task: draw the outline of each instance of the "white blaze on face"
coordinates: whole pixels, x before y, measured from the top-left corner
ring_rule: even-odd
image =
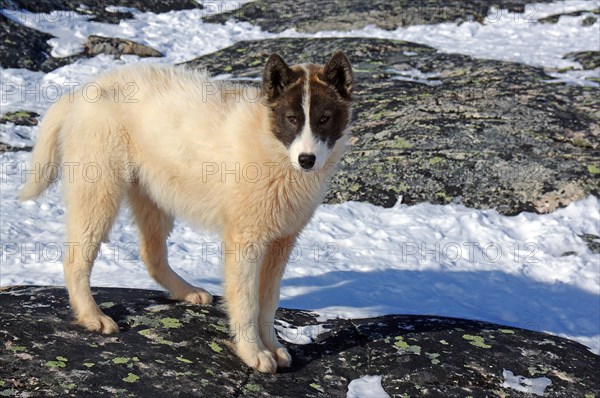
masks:
[[[310,74],[307,66],[301,65],[305,72],[306,78],[303,90],[302,104],[304,116],[304,125],[300,133],[292,143],[289,150],[291,162],[296,169],[306,171],[314,171],[324,167],[328,155],[330,151],[326,143],[322,141],[313,135],[310,124]],[[316,159],[313,167],[309,169],[304,168],[300,166],[299,156],[304,154],[309,155],[314,155]]]

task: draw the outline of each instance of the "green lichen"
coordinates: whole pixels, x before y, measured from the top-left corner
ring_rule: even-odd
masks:
[[[88,343],[88,346],[93,348],[97,348],[98,346],[98,344],[94,343]]]
[[[219,353],[223,351],[223,348],[219,346],[216,342],[213,341],[209,343],[209,346],[214,352]]]
[[[182,326],[181,322],[177,319],[176,318],[172,318],[166,317],[168,318],[164,318],[160,319],[160,322],[167,328],[178,328]]]
[[[155,330],[151,328],[149,329],[145,329],[138,331],[139,334],[149,339],[158,344],[162,344],[171,346],[176,344],[172,341],[168,340],[161,336],[157,334]],[[186,345],[184,344],[178,344],[181,345]]]
[[[589,173],[592,174],[600,174],[600,168],[598,166],[594,165],[588,165],[587,168]]]
[[[28,350],[26,348],[25,346],[16,345],[12,345],[7,347],[7,349],[11,351],[20,351],[24,352]]]
[[[212,376],[216,376],[216,375],[213,370],[209,369],[206,369],[205,373],[210,375]]]
[[[223,333],[227,333],[228,331],[226,326],[222,324],[212,324],[209,326],[211,326],[217,330],[223,332]]]
[[[378,112],[371,114],[370,118],[374,120],[378,120],[382,119],[385,115],[385,112]]]
[[[324,393],[324,391],[321,385],[320,385],[316,383],[312,383],[310,384],[309,385],[309,386],[323,393]]]
[[[441,354],[435,353],[426,353],[427,356],[431,359],[431,363],[434,365],[436,365],[440,363],[440,360],[438,359],[440,355]]]
[[[94,366],[95,366],[95,364],[90,362],[84,362],[83,365],[88,368],[90,368]]]
[[[61,361],[47,361],[45,365],[46,366],[50,368],[65,368],[66,366],[65,362]]]
[[[491,348],[491,345],[485,344],[485,343],[484,339],[480,336],[475,336],[467,334],[466,334],[462,336],[464,339],[469,340],[471,345],[481,348],[485,348],[487,349]]]
[[[417,345],[410,345],[406,342],[402,336],[396,336],[395,339],[397,341],[393,344],[397,347],[402,350],[403,350],[414,353],[415,354],[420,355],[421,351],[421,347]]]
[[[499,332],[505,334],[513,334],[515,333],[514,330],[508,329],[498,329]]]
[[[396,137],[393,143],[392,142],[392,147],[398,149],[409,149],[413,147],[413,145],[411,144],[405,139],[401,137]]]
[[[160,327],[162,323],[155,319],[151,318],[147,316],[131,316],[127,318],[129,322],[131,322],[131,327],[136,327],[141,325],[146,326],[153,328]]]
[[[68,359],[62,356],[58,356],[55,358],[59,361],[67,362],[68,360]]]
[[[76,386],[76,384],[74,383],[68,383],[70,384],[65,384],[63,387],[67,390],[71,390],[75,388]]]
[[[229,65],[227,65],[223,67],[223,70],[227,72],[232,70],[232,67]]]
[[[589,394],[585,394],[585,398],[596,398],[595,394],[593,394],[587,393]]]
[[[444,161],[444,158],[436,156],[428,160],[430,165],[434,165],[440,163]]]
[[[244,394],[248,394],[250,392],[256,393],[260,392],[261,389],[259,385],[255,384],[247,384],[243,389]]]
[[[352,185],[348,187],[348,190],[352,192],[358,192],[360,189],[360,185],[358,184],[352,184]]]
[[[185,363],[192,363],[194,362],[190,360],[183,357],[176,357],[177,360]]]
[[[117,357],[112,360],[112,362],[115,364],[125,364],[129,362],[129,358],[125,357]]]
[[[445,340],[440,340],[439,342],[444,345],[449,345],[449,343]]]
[[[131,383],[137,382],[139,380],[139,376],[136,375],[132,373],[128,373],[128,376],[122,379],[124,382]]]

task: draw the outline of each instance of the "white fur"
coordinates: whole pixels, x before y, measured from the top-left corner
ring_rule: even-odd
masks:
[[[312,173],[301,172],[290,166],[290,153],[271,131],[269,110],[259,99],[260,89],[244,86],[233,87],[211,82],[204,73],[178,68],[134,65],[100,76],[95,82],[102,90],[102,99],[91,101],[80,92],[62,99],[50,108],[42,124],[38,141],[33,152],[34,169],[42,170],[53,161],[76,166],[71,178],[63,180],[67,210],[67,240],[87,249],[85,253],[76,250],[64,259],[65,280],[78,322],[91,330],[109,333],[118,332],[118,325],[98,308],[91,294],[90,277],[95,251],[108,234],[123,199],[128,198],[140,231],[140,255],[152,276],[176,298],[195,303],[210,303],[212,296],[204,290],[190,285],[175,273],[168,264],[165,241],[176,217],[222,233],[224,247],[225,299],[238,354],[245,363],[263,372],[274,372],[278,366],[290,366],[291,356],[276,339],[273,320],[279,297],[279,285],[288,256],[297,236],[322,200],[329,177],[341,157],[346,138],[346,133],[326,155],[309,140],[299,150],[314,152],[325,167]],[[20,190],[23,201],[38,196],[51,182],[42,176],[28,175],[27,184]],[[93,181],[82,172],[92,163],[102,177]]]

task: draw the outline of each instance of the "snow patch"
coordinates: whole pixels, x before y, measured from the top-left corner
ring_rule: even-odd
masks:
[[[389,395],[386,393],[381,384],[382,376],[376,375],[374,376],[364,376],[358,379],[353,380],[349,383],[346,398],[389,398]]]
[[[280,325],[275,325],[275,328],[280,339],[293,344],[304,345],[313,343],[320,334],[330,331],[330,329],[326,329],[322,324],[302,326],[295,326],[287,322],[280,320],[274,320]]]
[[[508,370],[504,370],[503,373],[504,381],[502,385],[503,388],[510,388],[517,391],[527,393],[531,393],[540,396],[544,396],[544,390],[552,384],[551,380],[545,377],[533,378],[528,378],[519,375],[515,376],[512,372]]]
[[[423,72],[417,69],[403,70],[390,69],[388,72],[393,73],[392,79],[396,80],[409,81],[432,86],[439,85],[443,82],[435,79],[440,77],[439,74],[432,72]]]

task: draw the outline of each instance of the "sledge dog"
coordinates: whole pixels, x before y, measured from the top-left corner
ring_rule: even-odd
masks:
[[[105,241],[124,198],[128,199],[140,233],[140,256],[152,277],[176,299],[205,304],[213,302],[210,292],[188,283],[172,270],[167,260],[166,240],[176,218],[221,233],[224,270],[224,302],[229,318],[235,351],[246,364],[262,372],[275,372],[277,368],[291,366],[292,357],[277,340],[273,322],[279,299],[280,283],[287,259],[299,234],[323,199],[329,179],[341,157],[349,134],[351,96],[354,82],[351,64],[343,52],[337,51],[325,65],[301,64],[290,66],[277,54],[271,54],[264,68],[262,86],[240,85],[212,80],[206,73],[178,67],[146,66],[126,67],[101,75],[92,83],[56,102],[45,115],[33,153],[33,165],[19,194],[22,200],[34,199],[62,174],[66,208],[67,241],[75,248],[64,256],[65,282],[77,322],[89,330],[104,333],[119,332],[117,324],[100,310],[90,292],[90,273],[101,242]]]

